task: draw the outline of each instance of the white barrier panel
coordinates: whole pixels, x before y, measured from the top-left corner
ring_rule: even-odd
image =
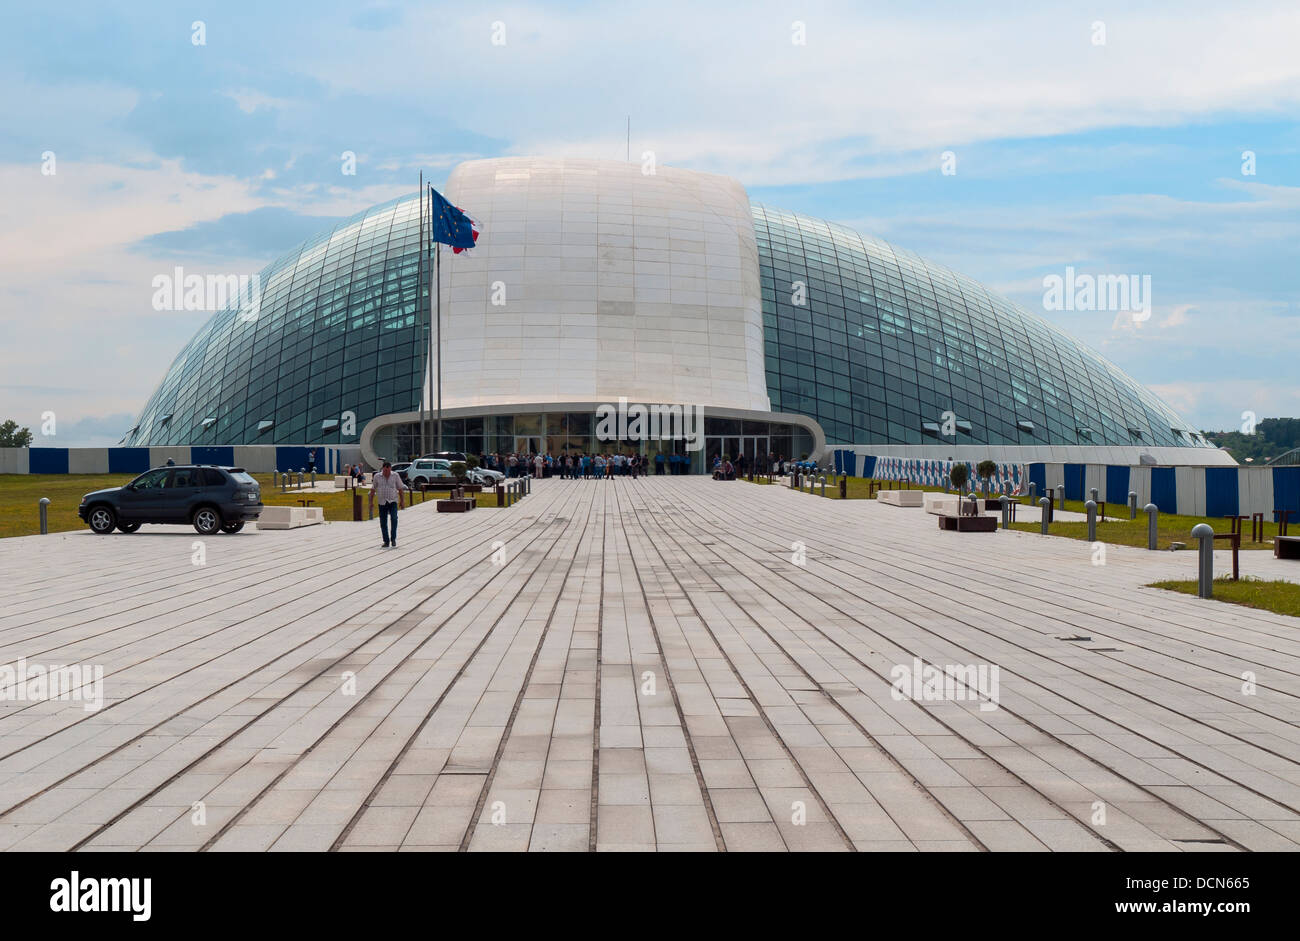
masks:
[[[109,472],[109,457],[107,448],[69,448],[68,453],[68,474],[97,474]]]
[[[9,474],[29,474],[29,460],[30,456],[28,448],[0,448],[0,473]]]

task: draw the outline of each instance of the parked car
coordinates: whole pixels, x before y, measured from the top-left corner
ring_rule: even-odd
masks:
[[[400,462],[392,464],[391,470],[401,478],[404,483],[410,483],[407,479],[406,472],[410,467],[412,462]]]
[[[448,481],[453,482],[457,479],[451,470],[451,462],[443,459],[425,458],[419,458],[406,469],[406,481],[410,487],[418,487],[422,484],[438,481]]]
[[[467,480],[471,483],[478,484],[485,487],[495,487],[497,484],[505,479],[505,475],[498,471],[486,468],[479,467],[469,469],[466,474]]]
[[[421,456],[421,459],[434,459],[443,460],[449,462],[466,462],[466,455],[462,452],[440,451]]]
[[[77,512],[94,533],[107,534],[116,529],[124,533],[134,533],[143,524],[168,524],[189,523],[202,535],[239,532],[245,522],[257,520],[263,508],[258,482],[242,468],[207,465],[176,465],[150,469],[124,486],[95,491],[84,495]]]

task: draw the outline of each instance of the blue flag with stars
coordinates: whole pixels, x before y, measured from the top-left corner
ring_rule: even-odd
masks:
[[[432,241],[449,245],[456,249],[469,249],[474,247],[475,235],[470,218],[451,204],[434,189],[430,186],[430,200]]]

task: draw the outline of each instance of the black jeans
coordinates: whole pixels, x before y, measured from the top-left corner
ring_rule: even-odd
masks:
[[[396,502],[379,504],[379,516],[384,545],[395,544],[396,540],[398,520],[398,506]],[[391,516],[391,541],[389,522]]]

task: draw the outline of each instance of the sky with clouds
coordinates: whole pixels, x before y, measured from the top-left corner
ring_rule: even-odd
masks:
[[[1262,417],[1300,415],[1300,54],[1300,6],[1295,0],[1224,3],[833,3],[825,2],[456,4],[356,2],[190,4],[141,2],[10,6],[0,46],[0,413],[38,431],[37,444],[115,444],[206,312],[154,311],[152,280],[180,265],[192,273],[250,273],[342,217],[413,189],[421,169],[437,184],[463,158],[534,154],[625,159],[630,115],[632,157],[651,150],[659,163],[733,175],[760,202],[848,224],[966,273],[1061,326],[1114,361],[1203,429],[1237,427],[1245,410]],[[1082,273],[1151,276],[1153,311],[1143,322],[1101,311],[1045,311],[1043,279],[1069,266]],[[57,415],[57,441],[38,435],[46,411]],[[341,173],[344,151],[356,154],[356,175]],[[955,159],[955,173],[940,170],[945,151]],[[1254,153],[1254,173],[1242,173],[1246,151]]]

